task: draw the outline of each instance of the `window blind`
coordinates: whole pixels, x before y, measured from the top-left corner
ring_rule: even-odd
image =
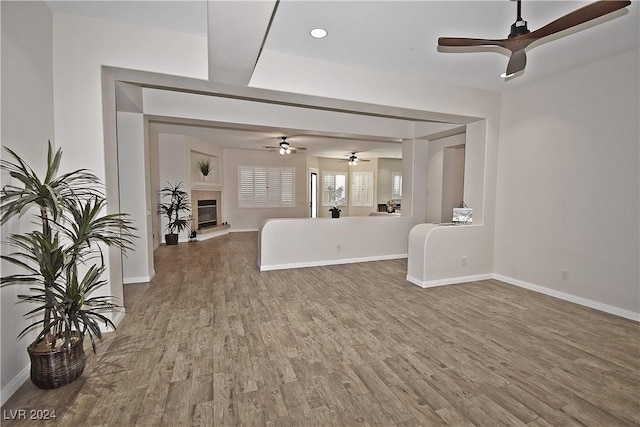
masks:
[[[250,166],[239,166],[239,188],[238,207],[243,208],[289,207],[294,207],[295,203],[294,181],[295,179],[295,168],[291,167],[272,167]]]

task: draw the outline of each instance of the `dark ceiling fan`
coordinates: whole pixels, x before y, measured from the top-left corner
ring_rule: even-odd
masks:
[[[306,148],[300,147],[293,147],[287,140],[288,137],[280,137],[281,140],[277,147],[271,146],[264,146],[263,148],[269,149],[269,150],[273,151],[277,150],[280,155],[290,154],[294,153],[299,150],[306,150]]]
[[[358,162],[367,162],[371,161],[367,159],[362,159],[357,156],[355,152],[351,152],[348,158],[349,159],[339,160],[342,162],[348,162],[349,166],[354,166],[358,164]]]
[[[438,45],[444,47],[498,46],[510,50],[511,53],[506,72],[500,77],[510,77],[526,67],[526,56],[525,49],[532,43],[543,38],[603,16],[630,5],[631,1],[625,0],[621,1],[615,0],[600,0],[569,13],[554,21],[532,32],[527,28],[527,22],[521,18],[521,1],[517,0],[517,15],[516,22],[511,25],[511,31],[507,39],[483,39],[442,37],[438,39]]]

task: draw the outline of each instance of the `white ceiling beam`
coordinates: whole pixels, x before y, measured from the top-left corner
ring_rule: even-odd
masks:
[[[234,85],[247,86],[258,58],[272,18],[277,2],[272,0],[248,1],[230,1],[208,0],[208,25],[209,81]]]

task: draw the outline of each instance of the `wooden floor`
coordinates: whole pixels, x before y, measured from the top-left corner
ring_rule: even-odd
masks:
[[[261,273],[256,269],[257,234],[237,233],[211,240],[160,248],[156,253],[156,276],[150,284],[125,286],[127,314],[117,330],[102,343],[97,356],[91,356],[82,378],[69,386],[44,392],[28,382],[3,406],[3,425],[129,426],[250,425],[287,426],[433,426],[437,425],[536,426],[563,425],[615,426],[640,425],[640,326],[636,323],[492,280],[423,290],[405,281],[406,261],[399,260]],[[56,410],[56,422],[7,421],[10,411],[19,409]]]

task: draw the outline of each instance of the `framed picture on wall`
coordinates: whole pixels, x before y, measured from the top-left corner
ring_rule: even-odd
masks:
[[[471,224],[473,219],[473,208],[453,208],[453,217],[452,221],[456,223],[460,223]]]

